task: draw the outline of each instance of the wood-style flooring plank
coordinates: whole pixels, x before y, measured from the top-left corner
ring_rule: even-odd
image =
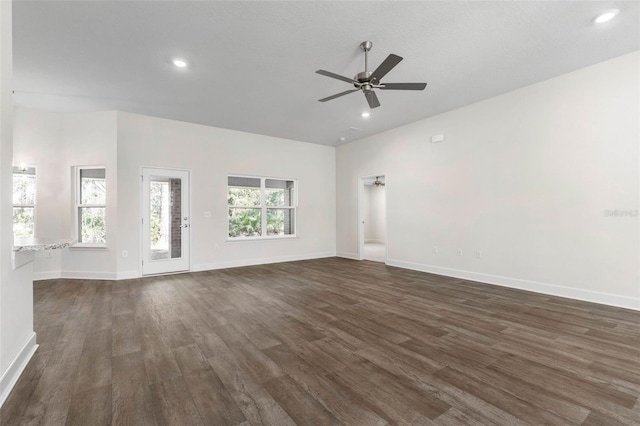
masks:
[[[133,352],[113,357],[112,362],[112,425],[129,425],[152,426],[156,425],[151,392],[148,381],[142,352]]]
[[[112,357],[111,352],[112,342],[110,329],[104,329],[102,330],[88,333],[84,340],[84,344],[82,354],[79,360],[74,389],[74,393],[76,393],[111,385],[111,365]]]
[[[267,348],[266,353],[271,358],[292,378],[337,418],[345,424],[366,425],[385,425],[386,421],[361,403],[352,399],[341,388],[336,386],[321,374],[314,372],[313,368],[283,345]]]
[[[218,376],[229,391],[231,396],[250,424],[295,425],[295,423],[287,413],[254,377],[253,373],[243,368],[230,353],[219,356],[210,358],[209,361]]]
[[[213,369],[211,367],[204,369],[194,370],[184,376],[185,381],[198,412],[204,424],[211,425],[236,425],[245,421],[245,417],[240,409],[233,399],[224,385]]]
[[[264,384],[265,388],[296,423],[301,425],[310,424],[320,426],[339,425],[343,424],[316,400],[299,386],[294,380],[287,376],[277,378],[273,379]]]
[[[156,422],[159,426],[187,425],[194,426],[202,426],[204,423],[197,410],[187,386],[182,376],[150,385],[151,390],[153,410],[155,414]]]
[[[103,426],[111,425],[112,417],[111,385],[106,385],[76,394],[72,398],[66,424],[68,426],[84,426],[88,425]]]

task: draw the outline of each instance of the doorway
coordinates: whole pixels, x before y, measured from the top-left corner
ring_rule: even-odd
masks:
[[[359,256],[360,260],[367,260],[386,263],[387,257],[386,184],[384,174],[374,176],[366,177],[360,179],[359,202],[359,222],[360,226],[359,239]]]
[[[188,271],[190,267],[189,239],[190,235],[189,192],[189,171],[181,170],[143,167],[142,172],[142,216],[141,220],[142,230],[142,275]]]

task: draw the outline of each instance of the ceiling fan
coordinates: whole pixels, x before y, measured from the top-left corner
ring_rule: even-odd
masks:
[[[365,54],[365,71],[356,74],[353,79],[348,78],[325,70],[317,70],[316,73],[353,84],[355,88],[318,100],[324,102],[361,90],[364,94],[370,108],[376,108],[381,105],[373,89],[390,90],[424,90],[428,83],[382,83],[380,80],[400,62],[403,58],[395,54],[391,54],[372,72],[368,70],[368,53],[371,49],[373,44],[371,41],[364,41],[360,45]]]
[[[379,180],[379,176],[376,176],[376,180],[372,183],[377,187],[381,186],[385,186],[385,184],[384,182]]]

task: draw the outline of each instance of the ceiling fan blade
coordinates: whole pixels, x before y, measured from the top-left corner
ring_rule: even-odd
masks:
[[[364,92],[365,97],[371,109],[379,107],[380,105],[378,98],[374,91],[368,91]]]
[[[325,102],[354,92],[359,90],[361,89],[356,88],[354,89],[348,90],[331,96],[324,98],[318,100],[321,102]]]
[[[382,90],[424,90],[428,83],[383,83],[378,87],[377,85],[376,87]]]
[[[322,75],[332,78],[344,81],[353,84],[354,80],[334,73],[324,70],[317,70],[316,73]]]
[[[370,76],[370,80],[375,80],[379,82],[384,76],[396,66],[399,62],[403,60],[403,58],[399,56],[394,54],[390,54],[376,69]]]

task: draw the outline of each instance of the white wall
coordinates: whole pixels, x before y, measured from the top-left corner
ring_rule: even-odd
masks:
[[[338,147],[337,155],[337,253],[351,258],[357,255],[357,178],[385,170],[387,188],[387,248],[389,263],[393,265],[610,304],[640,309],[638,217],[605,217],[605,210],[639,208],[639,53],[635,52],[459,109]],[[446,141],[430,145],[430,136],[443,133]],[[464,251],[462,257],[455,254],[458,247]],[[475,258],[475,251],[481,251],[481,258]]]
[[[365,242],[380,243],[385,243],[386,235],[386,217],[385,194],[385,186],[380,186],[366,185],[364,188],[363,210],[365,215],[364,220],[364,236]]]
[[[63,163],[65,159],[62,146],[62,129],[63,123],[59,114],[24,110],[18,108],[14,109],[14,145],[13,160],[14,164],[24,163],[36,166],[36,220],[35,237],[49,239],[57,239],[68,236],[66,231],[63,235],[61,228],[63,209],[59,207],[63,204],[60,178],[64,173]],[[53,250],[48,254],[53,257],[47,257],[43,251],[36,254],[38,261],[33,265],[36,274],[48,271],[61,271],[61,250]]]
[[[118,273],[124,278],[138,273],[140,261],[139,211],[140,199],[140,166],[153,166],[191,170],[191,258],[193,271],[224,267],[328,256],[335,256],[335,148],[164,119],[118,112],[118,205],[123,206],[118,213],[118,250],[128,250],[128,258],[118,257]],[[299,204],[297,214],[297,238],[278,240],[227,242],[227,174],[243,174],[298,179]],[[204,212],[211,212],[211,217],[204,217]]]
[[[63,145],[65,149],[65,159],[61,173],[61,179],[56,182],[62,201],[62,233],[68,235],[73,235],[75,225],[72,215],[74,194],[72,169],[77,166],[106,166],[107,203],[106,216],[106,231],[107,249],[82,249],[72,248],[62,252],[62,269],[67,277],[114,279],[118,275],[114,274],[117,264],[117,234],[118,225],[117,194],[118,190],[116,142],[117,128],[116,119],[117,115],[115,111],[72,114],[63,114]]]
[[[74,195],[73,180],[73,166],[105,166],[107,185],[107,249],[77,249],[55,250],[50,253],[51,258],[47,258],[44,252],[38,254],[34,269],[36,279],[56,278],[62,276],[70,278],[116,278],[117,198],[116,113],[112,111],[69,114],[61,114],[16,108],[14,118],[14,163],[24,162],[36,166],[37,197],[36,202],[36,236],[40,238],[60,239],[74,236],[72,211]]]
[[[3,0],[0,4],[0,406],[2,405],[29,359],[37,348],[33,328],[33,299],[31,273],[31,263],[14,270],[12,266],[12,249],[13,243],[12,220],[12,124],[13,120],[12,97],[12,2]]]

